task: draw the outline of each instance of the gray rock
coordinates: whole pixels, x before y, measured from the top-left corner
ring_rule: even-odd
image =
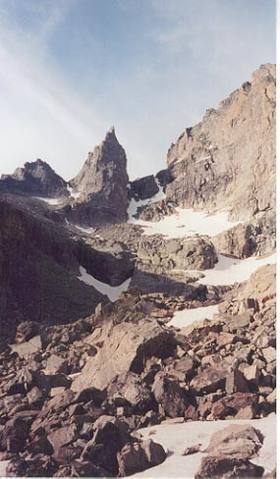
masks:
[[[114,127],[106,133],[104,141],[90,153],[83,167],[78,175],[69,182],[75,193],[80,193],[79,199],[75,201],[69,213],[69,219],[80,224],[91,225],[111,223],[115,223],[126,220],[127,216],[128,198],[127,188],[128,180],[127,169],[126,171],[127,161],[125,151],[119,143],[116,137]]]

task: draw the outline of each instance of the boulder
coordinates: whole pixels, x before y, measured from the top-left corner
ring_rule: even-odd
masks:
[[[226,383],[225,387],[227,394],[232,394],[238,392],[249,392],[249,389],[248,384],[244,376],[240,370],[236,369],[235,369],[229,373],[226,378]]]
[[[53,354],[47,359],[46,366],[46,372],[51,375],[53,374],[62,373],[67,374],[68,370],[68,365],[66,360],[54,354]]]
[[[258,398],[257,394],[237,392],[233,394],[229,395],[215,401],[212,407],[211,411],[214,419],[224,419],[228,416],[235,416],[240,410],[244,410],[245,408],[250,407],[250,410],[254,417],[256,417],[258,410]]]
[[[129,476],[160,464],[165,461],[166,457],[166,453],[161,445],[156,443],[151,440],[146,440],[140,443],[137,442],[128,444],[125,445],[119,453],[118,451],[117,457],[119,468],[119,476],[124,477]]]
[[[33,321],[24,321],[17,326],[16,335],[15,339],[16,343],[22,343],[28,341],[33,337],[37,335],[40,331],[40,325],[37,323]]]
[[[89,358],[80,375],[73,381],[72,388],[75,391],[93,386],[101,390],[106,388],[114,378],[117,375],[130,371],[138,373],[143,371],[146,359],[152,356],[163,357],[169,356],[176,347],[176,342],[173,333],[160,326],[156,320],[149,320],[148,318],[135,324],[126,322],[112,327],[108,336],[105,334],[103,346],[99,350],[96,356]]]
[[[125,444],[131,441],[131,438],[127,431],[126,425],[117,419],[111,416],[100,416],[94,424],[93,438],[85,447],[81,456],[83,460],[88,460],[94,464],[103,468],[111,474],[117,476],[119,467],[118,465],[117,454],[123,448]]]
[[[228,456],[240,459],[248,459],[254,456],[262,446],[264,438],[260,431],[249,425],[241,425],[233,424],[235,425],[230,425],[223,429],[218,431],[211,436],[209,445],[207,448],[207,453],[212,456]]]
[[[166,377],[163,372],[159,372],[156,376],[152,387],[152,391],[156,400],[160,406],[163,412],[168,416],[173,418],[185,415],[186,410],[187,402],[186,392],[180,387],[179,383]]]
[[[190,384],[191,388],[198,394],[205,394],[214,392],[220,389],[224,389],[225,387],[228,372],[222,369],[212,368],[214,367],[209,367],[199,372],[192,380]]]
[[[213,242],[216,248],[219,253],[233,256],[237,258],[246,258],[252,255],[255,251],[257,247],[256,234],[256,230],[253,225],[249,224],[243,224],[241,223],[236,226],[220,233],[213,238]]]
[[[218,479],[222,479],[245,478],[243,479],[262,477],[264,471],[264,467],[258,466],[247,460],[239,459],[232,457],[228,456],[207,456],[202,459],[200,467],[198,471],[195,475],[195,479],[206,479],[213,478]]]
[[[262,349],[262,354],[264,358],[267,363],[270,363],[276,360],[276,349],[273,347],[269,346],[269,347]]]
[[[151,266],[159,266],[169,269],[196,270],[212,269],[217,261],[217,257],[215,249],[211,241],[206,237],[198,237],[174,239],[166,239],[157,235],[143,236],[140,241],[137,253],[138,261]]]
[[[115,377],[108,387],[107,391],[108,401],[116,406],[122,406],[127,404],[132,407],[135,414],[142,414],[148,412],[152,408],[153,404],[153,400],[151,394],[149,390],[142,382],[140,376],[130,371]]]
[[[57,451],[62,447],[72,443],[77,439],[78,433],[77,428],[74,423],[70,425],[64,426],[48,434],[48,440],[52,446],[55,452],[56,451]]]

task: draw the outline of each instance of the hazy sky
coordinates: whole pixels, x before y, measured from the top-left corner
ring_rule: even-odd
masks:
[[[114,124],[120,142],[127,151],[129,174],[134,177],[156,172],[165,166],[166,153],[171,142],[176,140],[183,129],[199,121],[206,108],[216,105],[225,96],[250,77],[252,72],[262,63],[275,62],[275,0],[0,0],[0,122],[1,142],[0,173],[9,173],[25,162],[43,158],[67,180],[77,173],[90,150],[102,140],[107,130]]]

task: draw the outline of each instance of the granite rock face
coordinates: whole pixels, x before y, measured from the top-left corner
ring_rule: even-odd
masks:
[[[275,205],[275,65],[267,64],[261,66],[253,75],[251,82],[244,83],[241,87],[220,103],[218,108],[208,110],[200,123],[191,128],[187,128],[170,148],[167,157],[167,161],[173,181],[167,186],[167,198],[176,201],[181,207],[218,208],[229,208],[234,216],[238,218],[247,218],[259,212],[274,209]]]
[[[12,175],[2,175],[0,181],[0,192],[13,192],[45,197],[54,197],[69,196],[69,193],[67,189],[67,183],[58,175],[55,172],[48,164],[40,159],[39,159],[34,162],[26,162],[23,168],[17,168]]]
[[[104,140],[100,145],[95,147],[94,151],[90,152],[86,161],[79,174],[69,182],[78,198],[72,206],[70,217],[82,224],[95,225],[93,224],[116,223],[127,219],[128,195],[127,189],[128,181],[126,152],[117,140],[114,127],[107,132]]]

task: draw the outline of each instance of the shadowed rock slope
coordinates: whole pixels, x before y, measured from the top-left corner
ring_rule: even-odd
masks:
[[[54,224],[49,220],[33,215],[14,203],[1,198],[0,203],[0,220],[1,224],[0,237],[0,282],[1,286],[0,305],[0,327],[2,340],[14,334],[15,328],[18,323],[25,320],[37,321],[41,323],[56,324],[69,322],[85,316],[91,313],[100,301],[106,301],[105,297],[93,288],[88,286],[77,279],[79,272],[79,256],[85,256],[78,244],[71,242],[61,227]]]

